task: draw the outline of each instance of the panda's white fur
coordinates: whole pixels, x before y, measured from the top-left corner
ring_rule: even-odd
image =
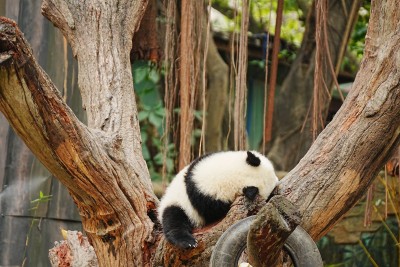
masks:
[[[223,152],[214,153],[191,163],[179,172],[168,187],[160,203],[158,210],[159,219],[163,224],[164,229],[170,226],[163,223],[163,217],[168,216],[170,221],[172,215],[164,214],[165,209],[169,207],[180,207],[184,212],[190,221],[191,225],[196,228],[204,226],[206,221],[192,204],[187,192],[187,185],[184,181],[190,167],[190,178],[195,184],[196,190],[203,194],[208,198],[225,202],[232,203],[237,196],[243,193],[243,189],[247,187],[256,187],[261,197],[267,199],[278,182],[274,169],[270,161],[263,155],[255,151],[227,151]],[[257,166],[253,166],[246,161],[249,155],[259,159]],[[194,247],[189,244],[188,247]]]

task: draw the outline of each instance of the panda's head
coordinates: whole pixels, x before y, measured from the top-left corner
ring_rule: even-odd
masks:
[[[267,158],[261,154],[255,151],[246,151],[247,155],[246,161],[248,173],[249,174],[244,176],[242,192],[245,197],[253,201],[259,193],[263,198],[267,198],[278,183],[278,180],[271,162]]]

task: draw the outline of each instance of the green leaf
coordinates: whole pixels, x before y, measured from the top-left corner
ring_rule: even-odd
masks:
[[[163,118],[158,116],[154,113],[150,113],[149,118],[149,122],[157,128],[158,128],[162,126]]]
[[[148,139],[148,135],[146,131],[143,131],[141,128],[141,136],[142,144],[145,144],[146,143]]]
[[[201,111],[195,110],[193,114],[194,114],[194,116],[198,121],[202,121],[203,117],[202,118],[203,114],[203,111]]]
[[[155,110],[155,114],[156,114],[161,117],[165,117],[165,108],[161,106]]]
[[[150,71],[148,77],[148,79],[154,83],[158,83],[160,79],[160,76],[158,72],[156,71],[158,70],[153,69],[151,70]]]
[[[132,67],[133,78],[135,83],[139,83],[140,82],[147,77],[147,74],[149,71],[148,63],[145,61],[135,61],[135,62]]]
[[[147,111],[140,111],[138,114],[138,118],[140,122],[141,122],[148,118],[149,116],[149,112]]]
[[[135,84],[137,84],[141,82],[146,78],[148,71],[148,69],[146,68],[140,67],[142,68],[134,68],[133,73],[134,80]]]
[[[163,156],[161,152],[157,153],[154,157],[154,160],[157,165],[161,165],[162,167],[163,161]]]
[[[147,161],[151,159],[150,153],[146,145],[144,144],[142,144],[142,150],[143,158]]]

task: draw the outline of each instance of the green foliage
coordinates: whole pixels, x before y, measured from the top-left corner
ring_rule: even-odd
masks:
[[[31,204],[36,204],[29,210],[33,210],[36,211],[39,207],[41,203],[47,202],[51,200],[52,195],[44,195],[44,194],[41,190],[39,193],[39,198],[35,199],[31,201]]]
[[[157,181],[162,180],[162,169],[165,164],[167,180],[170,180],[175,172],[175,163],[177,155],[176,148],[174,143],[168,143],[165,149],[166,159],[163,158],[164,154],[164,138],[170,138],[164,136],[164,120],[166,112],[160,92],[160,84],[161,76],[160,71],[153,66],[150,62],[142,61],[138,61],[133,64],[133,74],[134,86],[138,99],[138,117],[140,124],[142,143],[142,150],[143,156],[146,161],[152,180]],[[201,134],[201,130],[194,128],[191,137],[191,141],[192,145],[197,143]],[[202,121],[203,111],[194,111],[195,124]],[[173,111],[179,115],[180,109],[176,108]]]
[[[31,201],[32,208],[31,206],[30,210],[34,212],[33,213],[32,217],[33,217],[30,224],[25,243],[24,253],[23,260],[21,266],[25,266],[26,264],[27,256],[27,251],[31,236],[32,230],[35,224],[38,224],[40,220],[36,218],[37,214],[37,211],[42,203],[50,202],[52,195],[46,195],[41,191],[39,192],[39,196],[38,198]]]
[[[358,69],[358,65],[362,57],[364,52],[365,42],[365,38],[367,30],[368,23],[370,15],[370,5],[371,7],[370,1],[364,1],[363,5],[360,9],[358,19],[356,23],[347,47],[348,52],[346,56],[344,57],[342,65],[342,69],[352,73],[355,73]]]
[[[295,51],[288,49],[281,49],[279,52],[278,57],[281,59],[285,59],[286,62],[293,62],[295,60],[296,56],[297,55]]]
[[[373,229],[378,226],[380,227],[375,231],[365,232],[361,228],[360,231],[362,232],[358,243],[350,244],[337,244],[331,236],[327,235],[320,239],[317,244],[323,258],[326,266],[332,267],[337,266],[351,267],[356,266],[399,266],[399,218],[398,185],[398,178],[393,177],[388,179],[383,178],[379,175],[377,178],[384,187],[374,189],[377,193],[371,203],[370,209],[372,221]],[[388,205],[389,216],[385,219],[385,205]],[[352,212],[353,216],[359,216],[358,212]],[[349,232],[349,234],[358,234]],[[341,226],[346,229],[345,225]],[[365,207],[363,205],[362,211]],[[358,218],[362,220],[361,216]],[[388,202],[385,204],[386,199]]]
[[[140,124],[142,143],[142,152],[148,166],[152,180],[161,180],[162,176],[162,168],[164,164],[163,153],[163,143],[162,139],[164,135],[164,120],[166,112],[159,92],[161,79],[160,72],[151,63],[143,61],[138,61],[133,64],[133,74],[134,86],[138,99],[138,108],[139,110],[138,117]],[[167,147],[165,163],[167,178],[170,178],[174,172],[174,161],[176,157],[176,153],[174,144],[168,144]]]
[[[349,46],[350,50],[356,54],[358,58],[362,57],[365,45],[365,37],[367,30],[368,23],[370,15],[370,4],[371,3],[367,2],[360,8],[359,12],[359,16],[357,21],[349,43]]]
[[[337,267],[341,266],[345,267],[360,266],[374,266],[373,262],[380,266],[398,266],[397,253],[397,245],[390,236],[390,234],[386,228],[382,226],[375,232],[363,233],[358,243],[352,244],[335,244],[333,237],[325,236],[320,239],[317,244],[322,254],[326,267]],[[391,217],[385,221],[393,232],[398,233],[398,227],[395,218]]]
[[[298,5],[297,0],[287,0],[284,2],[283,19],[281,30],[281,38],[289,42],[298,46],[300,45],[303,35],[305,29],[303,19],[304,15]],[[274,35],[275,27],[277,1],[265,0],[259,0],[257,1],[250,1],[250,11],[251,21],[255,22],[257,30],[252,29],[259,32],[251,32],[254,33],[259,33],[262,31],[266,30]],[[213,26],[215,25],[214,29],[219,29],[217,31],[238,32],[240,28],[240,8],[237,8],[239,13],[235,23],[233,16],[235,5],[235,1],[219,0],[214,0],[212,5],[226,17],[222,18],[224,22],[219,24],[218,21],[213,21]],[[220,25],[230,25],[226,28],[224,28]],[[237,6],[241,5],[241,1],[238,1]],[[269,22],[269,17],[272,20]]]
[[[281,38],[297,46],[299,46],[301,42],[305,28],[304,23],[301,19],[304,15],[301,9],[299,8],[296,0],[286,0],[284,2],[283,17],[281,31]],[[268,30],[273,35],[275,31],[276,11],[277,7],[277,1],[265,0],[255,1],[253,2],[256,7],[252,15],[256,21],[262,24],[263,29],[269,22],[264,20],[269,18],[271,12],[271,19],[270,26]]]

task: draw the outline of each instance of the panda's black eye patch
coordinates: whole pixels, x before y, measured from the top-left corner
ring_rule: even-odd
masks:
[[[243,193],[246,197],[247,198],[252,201],[254,200],[256,196],[259,192],[259,189],[257,187],[253,186],[249,186],[242,189]]]

